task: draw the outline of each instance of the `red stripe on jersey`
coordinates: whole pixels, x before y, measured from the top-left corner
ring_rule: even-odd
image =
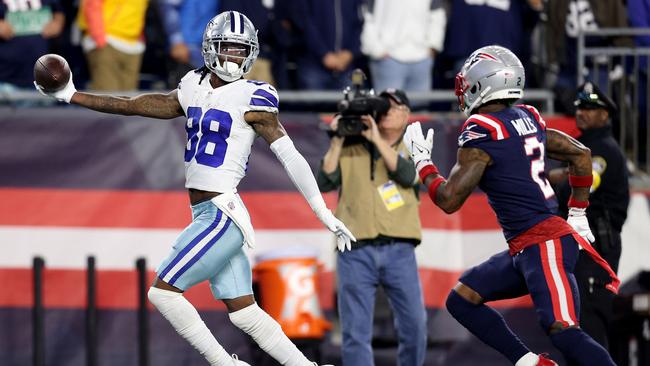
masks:
[[[516,106],[524,108],[526,109],[532,113],[536,120],[542,128],[542,129],[546,129],[546,124],[545,120],[541,117],[541,115],[538,110],[534,107],[529,105],[521,104]]]
[[[573,288],[570,286],[563,263],[563,248],[559,238],[553,240],[554,245],[555,249],[557,266],[565,291],[569,313],[569,315],[574,324],[578,325],[578,319],[576,316],[574,300],[573,293]]]
[[[552,305],[554,318],[557,320],[561,320],[562,317],[560,309],[560,305],[557,288],[557,284],[555,282],[551,271],[550,266],[549,258],[547,250],[547,243],[544,242],[539,244],[540,253],[541,261],[542,266],[544,275],[551,298]],[[567,322],[561,321],[565,326],[568,326]]]
[[[505,139],[509,138],[509,134],[505,125],[502,121],[490,115],[484,114],[480,115],[489,119],[498,124],[501,128],[503,134],[503,138]]]

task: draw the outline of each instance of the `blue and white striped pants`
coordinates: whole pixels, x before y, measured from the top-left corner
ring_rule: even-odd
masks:
[[[156,272],[158,277],[167,283],[184,291],[205,280],[209,280],[212,293],[216,299],[230,299],[252,294],[252,274],[250,264],[243,250],[243,234],[234,222],[210,201],[206,201],[192,206],[193,221],[177,238],[168,257],[161,263]]]

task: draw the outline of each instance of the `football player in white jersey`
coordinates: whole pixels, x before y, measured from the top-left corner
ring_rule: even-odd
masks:
[[[338,250],[350,249],[350,242],[355,240],[349,230],[326,207],[308,163],[296,149],[278,119],[278,95],[273,87],[265,83],[241,79],[251,68],[258,54],[258,41],[254,25],[242,13],[227,11],[216,16],[207,24],[203,38],[203,53],[205,66],[186,75],[175,90],[167,94],[145,94],[134,97],[123,97],[77,92],[71,78],[66,87],[58,92],[46,93],[51,97],[101,112],[168,119],[186,115],[187,143],[185,153],[186,182],[192,207],[193,221],[178,237],[170,254],[157,269],[157,277],[148,294],[150,301],[183,337],[202,354],[211,365],[249,365],[227,353],[210,332],[195,309],[182,295],[185,290],[202,281],[209,280],[213,295],[227,306],[232,323],[252,337],[261,348],[283,365],[297,366],[312,365],[283,332],[278,323],[257,306],[253,295],[250,263],[243,251],[243,244],[254,245],[254,237],[248,213],[235,189],[244,174],[254,138],[258,135],[266,140],[294,183],[323,224],[337,236]],[[37,89],[43,93],[43,88],[35,83]]]

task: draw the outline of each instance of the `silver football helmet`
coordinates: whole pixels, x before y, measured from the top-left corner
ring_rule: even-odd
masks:
[[[210,20],[207,25],[203,34],[202,49],[202,53],[206,67],[224,81],[229,82],[237,80],[250,71],[259,53],[259,47],[257,35],[257,31],[251,21],[244,15],[236,11],[227,11],[221,13]],[[222,45],[232,46],[233,44],[244,46],[245,52],[240,56],[235,56],[230,53],[227,54],[222,51]],[[238,61],[244,59],[241,63],[232,61]]]
[[[456,76],[455,87],[455,93],[458,98],[460,110],[467,116],[471,115],[473,110],[490,101],[501,99],[514,101],[523,97],[523,90],[525,83],[525,71],[521,62],[513,52],[501,46],[493,45],[483,47],[473,52],[465,62],[460,71]]]

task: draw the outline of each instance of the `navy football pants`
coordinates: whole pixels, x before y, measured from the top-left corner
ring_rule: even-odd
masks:
[[[537,314],[544,329],[549,331],[554,322],[561,322],[566,329],[550,335],[552,342],[564,354],[567,359],[580,365],[596,366],[605,365],[610,366],[615,365],[608,352],[579,328],[571,327],[578,325],[578,318],[580,303],[575,277],[572,272],[577,261],[579,249],[578,244],[571,234],[557,239],[546,241],[529,247],[512,257],[508,251],[499,253],[480,265],[469,270],[459,280],[480,294],[485,301],[517,297],[530,292]],[[526,348],[516,336],[511,332],[499,314],[484,305],[473,305],[451,292],[447,302],[448,309],[459,321],[485,342],[500,351],[514,363],[526,352]],[[492,331],[490,336],[485,329],[489,327]]]
[[[553,323],[557,321],[561,322],[566,326],[577,325],[579,310],[579,294],[573,272],[578,256],[579,249],[578,244],[570,234],[559,238],[530,246],[512,257],[507,250],[493,256],[481,264],[467,271],[461,276],[460,281],[481,295],[485,302],[517,297],[530,293],[539,319],[544,329],[548,331]]]

